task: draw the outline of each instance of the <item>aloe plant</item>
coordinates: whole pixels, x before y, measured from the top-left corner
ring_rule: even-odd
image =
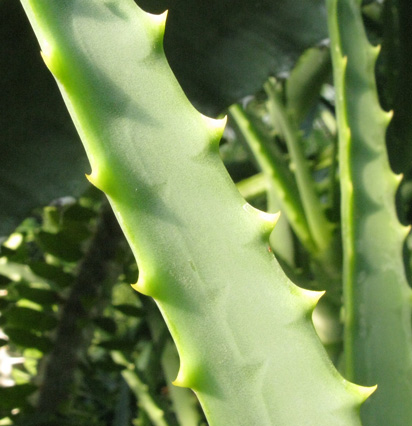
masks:
[[[361,425],[360,407],[378,385],[378,389],[361,410],[363,425],[398,425],[410,423],[410,364],[412,353],[410,294],[402,258],[402,244],[407,231],[397,221],[394,198],[399,179],[390,173],[383,137],[390,117],[379,108],[374,77],[375,57],[364,33],[359,0],[327,0],[336,93],[342,208],[343,277],[345,345],[344,379],[333,365],[315,331],[311,317],[322,293],[299,288],[287,277],[272,252],[282,250],[282,241],[268,241],[279,215],[266,213],[249,205],[238,192],[218,153],[226,118],[214,119],[202,115],[191,105],[169,67],[162,47],[166,15],[150,15],[128,0],[53,0],[21,0],[41,46],[43,59],[56,80],[84,146],[92,168],[88,180],[106,194],[137,261],[140,275],[134,289],[155,300],[179,351],[180,369],[173,384],[194,390],[210,425]],[[335,320],[339,294],[338,222],[328,219],[302,148],[300,125],[327,74],[324,58],[319,65],[318,89],[308,91],[308,83],[299,93],[299,77],[295,77],[296,90],[284,89],[272,78],[265,86],[272,126],[285,141],[291,157],[291,164],[255,129],[240,105],[230,110],[263,172],[264,186],[279,202],[311,260],[317,287],[330,287]],[[144,383],[119,352],[112,356],[128,369],[122,373],[140,400],[153,424],[167,424],[162,412],[148,395]],[[293,269],[293,249],[289,250],[286,258]],[[365,178],[365,170],[371,173],[372,182]]]
[[[162,50],[165,16],[152,16],[143,12],[130,1],[81,3],[77,2],[53,3],[46,1],[22,1],[40,42],[43,58],[57,80],[86,149],[92,168],[89,180],[106,193],[138,261],[140,273],[135,289],[155,299],[175,340],[180,356],[180,370],[174,384],[192,388],[198,396],[210,424],[297,424],[310,417],[317,424],[358,424],[357,408],[370,392],[344,381],[327,358],[311,324],[311,314],[321,294],[312,293],[296,287],[288,281],[269,249],[268,238],[278,217],[251,208],[238,194],[218,155],[218,145],[226,120],[213,120],[199,114],[186,99],[168,66]],[[292,398],[301,401],[300,411],[288,409],[287,404]],[[97,17],[90,28],[89,16]]]

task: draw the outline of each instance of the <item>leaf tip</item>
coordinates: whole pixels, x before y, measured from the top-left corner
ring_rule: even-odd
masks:
[[[376,60],[379,55],[381,51],[381,45],[379,44],[375,46],[371,45],[371,50],[373,59]]]
[[[42,48],[40,54],[46,66],[53,75],[61,84],[64,79],[65,75],[64,67],[62,63],[61,59],[58,53],[47,41],[42,41]]]
[[[175,386],[180,387],[188,387],[186,384],[186,379],[183,372],[182,368],[180,366],[176,379],[171,383]]]
[[[404,174],[402,173],[398,174],[394,174],[395,179],[398,185],[401,183],[404,177]]]

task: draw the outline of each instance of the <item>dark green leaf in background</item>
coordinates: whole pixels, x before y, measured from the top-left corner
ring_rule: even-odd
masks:
[[[324,0],[294,0],[292,8],[290,0],[214,0],[206,2],[195,2],[188,0],[136,0],[138,4],[148,11],[156,13],[169,9],[165,38],[165,51],[171,66],[189,98],[202,112],[212,115],[220,113],[227,107],[244,96],[253,94],[259,89],[270,74],[288,72],[300,54],[307,48],[316,44],[327,38],[326,14]]]
[[[389,159],[395,172],[407,174],[407,179],[411,181],[412,157],[412,75],[411,69],[412,65],[412,33],[410,25],[412,17],[412,2],[408,0],[387,0],[383,9],[383,18],[384,30],[381,56],[378,67],[381,87],[381,100],[385,109],[394,111],[394,117],[388,129],[387,140]]]
[[[1,0],[0,5],[0,137],[1,158],[0,179],[0,235],[4,235],[12,231],[29,213],[32,209],[46,204],[58,197],[69,195],[80,195],[88,185],[83,175],[90,170],[82,148],[53,78],[44,65],[39,54],[39,48],[19,2],[15,0]]]

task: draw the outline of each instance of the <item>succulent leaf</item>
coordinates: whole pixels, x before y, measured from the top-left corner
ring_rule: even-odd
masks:
[[[344,277],[345,367],[348,378],[364,385],[378,385],[378,390],[364,406],[362,412],[363,425],[404,425],[412,423],[412,407],[410,403],[412,396],[412,363],[411,290],[406,279],[402,253],[406,230],[398,221],[395,206],[395,195],[400,179],[390,170],[384,136],[393,113],[383,111],[379,105],[374,70],[379,48],[370,45],[365,34],[360,9],[360,0],[328,0],[330,33],[336,91],[339,132],[342,205],[342,221],[344,256]]]

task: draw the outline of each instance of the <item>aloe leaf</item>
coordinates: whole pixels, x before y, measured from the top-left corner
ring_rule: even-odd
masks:
[[[348,377],[365,385],[378,384],[378,390],[363,408],[362,417],[365,425],[404,425],[412,423],[412,367],[411,292],[406,280],[402,254],[403,243],[408,230],[399,223],[395,209],[395,192],[401,179],[390,170],[385,143],[385,133],[392,114],[383,111],[379,105],[374,74],[375,64],[379,49],[370,45],[366,37],[360,11],[360,0],[328,0],[329,16],[339,129],[339,149],[342,202],[342,224],[344,255],[344,277],[345,369]]]
[[[211,425],[317,425],[359,425],[359,406],[372,391],[343,380],[328,358],[314,330],[311,315],[320,295],[294,286],[286,277],[268,247],[268,237],[278,217],[255,210],[242,199],[219,158],[218,145],[225,122],[205,118],[192,107],[174,77],[166,61],[162,47],[165,17],[146,14],[130,0],[65,0],[21,0],[40,42],[45,61],[55,77],[86,149],[92,168],[89,179],[106,193],[139,264],[140,276],[135,288],[156,300],[177,346],[180,358],[180,370],[174,384],[194,389]]]

